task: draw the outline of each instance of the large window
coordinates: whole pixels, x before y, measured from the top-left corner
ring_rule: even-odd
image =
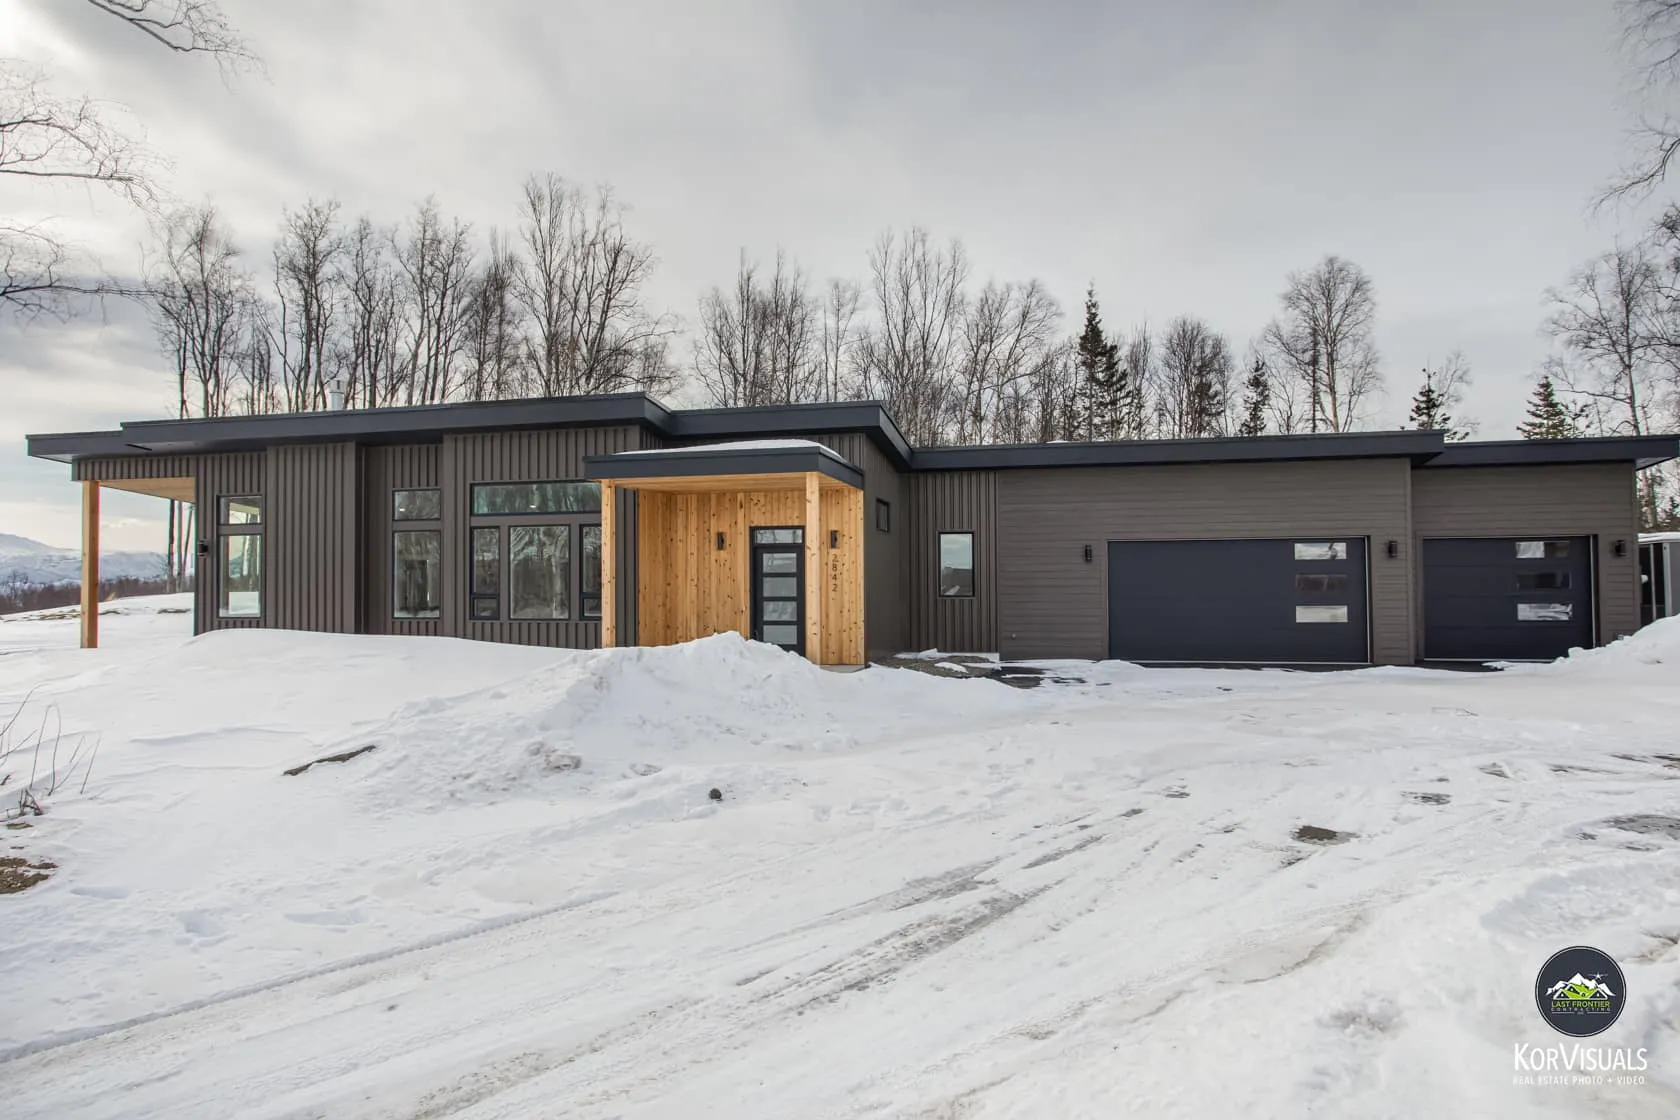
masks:
[[[974,593],[974,549],[972,532],[943,532],[938,535],[939,561],[938,590],[940,597],[972,597]]]
[[[393,533],[394,555],[393,585],[394,589],[393,614],[398,619],[439,618],[441,601],[441,532],[434,530],[406,530]]]
[[[480,484],[472,486],[472,515],[477,516],[493,516],[568,513],[595,513],[601,510],[600,484],[595,482],[537,482],[508,484]]]
[[[570,617],[571,525],[514,525],[509,528],[509,618],[523,620],[565,619]]]
[[[262,546],[263,500],[260,495],[221,497],[218,503],[219,532],[221,544],[218,578],[218,617],[230,619],[257,618],[262,617]]]

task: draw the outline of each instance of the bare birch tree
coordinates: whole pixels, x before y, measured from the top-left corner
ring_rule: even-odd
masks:
[[[650,248],[630,238],[622,225],[622,212],[609,190],[600,189],[592,200],[557,175],[528,179],[522,201],[520,234],[524,259],[515,291],[531,325],[526,348],[538,391],[546,395],[569,395],[663,388],[673,376],[665,357],[666,344],[675,330],[664,317],[652,314],[644,307],[642,290],[655,264]]]
[[[1226,434],[1233,360],[1227,340],[1204,321],[1193,316],[1181,316],[1170,322],[1162,336],[1152,395],[1156,412],[1158,434],[1164,438],[1200,438]]]
[[[727,291],[716,287],[700,299],[699,334],[694,343],[693,369],[710,402],[722,408],[793,403],[820,398],[824,384],[825,354],[820,309],[812,298],[805,274],[778,249],[773,273],[762,279],[757,264],[741,253],[734,285]]]
[[[55,91],[46,71],[18,60],[0,59],[0,179],[43,185],[73,183],[100,186],[147,211],[156,213],[158,160],[121,124],[121,114],[108,103]],[[108,276],[86,252],[67,242],[50,221],[33,221],[0,217],[0,309],[26,320],[39,315],[66,317],[87,299],[107,295],[141,296],[146,288]],[[122,21],[173,52],[210,54],[227,70],[257,63],[255,56],[232,31],[218,5],[207,0],[86,0],[93,8]]]
[[[942,249],[935,245],[927,231],[916,227],[899,239],[891,233],[881,234],[870,254],[875,321],[858,343],[859,389],[863,396],[884,401],[912,444],[937,444],[949,437],[948,421],[958,396],[952,379],[960,342],[969,265],[962,243],[954,240]]]
[[[818,400],[835,401],[844,399],[849,390],[856,363],[856,347],[859,337],[856,321],[861,301],[861,288],[854,280],[831,279],[827,286],[821,313],[821,342]]]
[[[1262,335],[1270,366],[1300,382],[1306,409],[1305,428],[1310,431],[1351,431],[1362,422],[1365,403],[1381,388],[1381,374],[1374,338],[1376,304],[1374,288],[1368,276],[1355,264],[1331,254],[1311,270],[1291,274],[1281,298],[1283,315],[1269,324]]]
[[[492,229],[485,264],[472,279],[467,300],[466,317],[465,373],[462,390],[468,400],[502,399],[523,395],[520,315],[513,299],[519,263],[506,236]]]
[[[402,381],[398,372],[399,337],[398,278],[393,256],[394,233],[377,228],[369,218],[363,216],[344,234],[343,247],[337,258],[337,286],[342,299],[339,366],[347,378],[346,401],[350,406],[381,407],[397,403]]]
[[[394,247],[399,280],[398,307],[404,333],[400,371],[404,404],[434,404],[449,399],[458,376],[473,255],[468,226],[457,219],[446,223],[433,198],[423,201]]]
[[[1022,426],[1023,392],[1035,376],[1056,357],[1061,308],[1036,279],[1022,284],[989,282],[967,306],[963,317],[955,380],[956,406],[952,436],[959,444],[979,444],[1007,438],[998,428],[1017,430]]]
[[[281,402],[284,411],[298,412],[326,407],[328,382],[335,374],[339,355],[336,336],[337,321],[343,302],[338,287],[343,241],[337,218],[338,202],[307,201],[299,210],[284,212],[279,240],[273,250],[274,289],[277,300],[275,348],[282,366]]]

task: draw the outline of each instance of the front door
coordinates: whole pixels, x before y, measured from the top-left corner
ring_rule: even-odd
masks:
[[[752,638],[804,655],[803,601],[804,583],[802,530],[798,528],[754,528],[752,532]]]

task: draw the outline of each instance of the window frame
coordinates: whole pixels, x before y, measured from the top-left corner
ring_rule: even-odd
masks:
[[[891,533],[891,503],[885,499],[877,498],[875,502],[875,527],[878,532]]]
[[[391,519],[393,523],[442,523],[442,490],[437,487],[427,487],[410,486],[391,488]],[[399,495],[429,493],[436,496],[438,513],[430,516],[421,516],[404,513],[399,504]]]
[[[468,510],[470,519],[494,519],[511,518],[516,519],[588,517],[600,518],[602,499],[600,483],[585,479],[550,479],[489,482],[474,482],[469,485]],[[481,491],[497,488],[538,487],[544,486],[595,487],[596,504],[593,509],[532,509],[480,512],[478,498]]]
[[[599,590],[585,596],[583,569],[583,541],[586,530],[602,531],[602,513],[598,509],[550,512],[520,511],[489,513],[475,513],[477,495],[483,487],[526,487],[548,485],[593,485],[601,496],[600,483],[585,479],[547,478],[528,480],[476,480],[468,483],[464,571],[459,577],[465,585],[465,622],[505,625],[514,623],[544,625],[569,624],[601,624]],[[564,617],[516,618],[513,614],[513,528],[564,527],[568,534],[565,588],[567,611]],[[497,586],[494,596],[476,592],[477,559],[475,533],[492,530],[497,534]],[[494,612],[480,615],[474,612],[481,605],[494,603]],[[594,606],[595,614],[585,613],[586,602]]]
[[[441,526],[431,527],[409,527],[430,525],[434,522],[400,522],[406,526],[391,532],[391,616],[394,621],[409,622],[437,620],[441,618],[444,587],[443,536]],[[435,586],[437,606],[428,612],[407,614],[399,613],[398,606],[401,583],[397,567],[401,559],[397,538],[405,535],[430,536],[436,543],[436,575]]]
[[[505,590],[506,620],[512,622],[537,622],[544,623],[582,621],[577,617],[578,602],[575,593],[578,573],[573,543],[575,523],[544,521],[523,521],[508,527],[505,566],[507,576]],[[548,615],[520,616],[515,613],[514,598],[515,553],[513,536],[516,530],[534,534],[544,530],[562,530],[565,555],[562,577],[564,600],[562,613]]]
[[[960,600],[976,598],[978,587],[978,564],[975,538],[977,534],[972,530],[941,530],[936,533],[935,563],[934,568],[936,597],[942,600]],[[944,541],[945,537],[966,537],[968,544],[968,591],[946,593],[940,576],[943,571]]]
[[[215,538],[219,542],[215,560],[216,616],[218,620],[261,623],[266,618],[266,550],[264,541],[266,518],[265,496],[261,493],[244,492],[218,496],[216,501],[217,519]],[[228,607],[228,550],[236,538],[255,538],[254,546],[257,571],[256,587],[257,607],[255,613],[232,613]],[[237,502],[248,503],[256,509],[255,520],[230,521],[230,506]]]

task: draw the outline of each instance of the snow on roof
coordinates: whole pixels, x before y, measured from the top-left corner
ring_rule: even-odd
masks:
[[[1658,532],[1654,533],[1641,533],[1638,538],[1641,544],[1656,543],[1680,543],[1680,532]]]
[[[842,457],[828,447],[814,441],[799,439],[766,439],[762,440],[738,441],[677,447],[619,452],[617,456],[641,456],[678,455],[695,452],[727,452],[773,450],[814,449],[839,462],[846,463]]]

